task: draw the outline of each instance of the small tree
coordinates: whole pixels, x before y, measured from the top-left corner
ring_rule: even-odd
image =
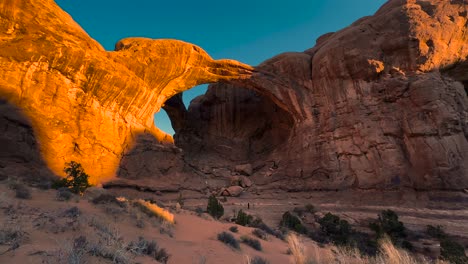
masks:
[[[299,233],[305,234],[309,233],[307,229],[302,223],[298,217],[292,214],[288,211],[283,214],[282,219],[280,223],[280,226],[286,227],[290,229]]]
[[[89,183],[89,176],[85,173],[83,168],[81,164],[74,161],[69,162],[71,163],[66,163],[66,168],[65,166],[64,171],[68,176],[59,180],[54,183],[53,187],[56,188],[65,187],[69,189],[72,193],[80,194],[84,192],[88,188],[92,186]]]
[[[351,227],[347,221],[340,219],[340,217],[332,214],[329,212],[317,222],[320,224],[322,232],[328,236],[335,244],[342,245],[348,243],[352,231]]]
[[[381,238],[385,235],[388,235],[394,245],[409,249],[413,248],[412,247],[411,243],[405,239],[407,235],[406,234],[406,229],[403,223],[399,219],[398,215],[394,211],[390,210],[383,210],[378,216],[377,221],[370,224],[370,228],[377,234],[377,238]]]
[[[239,225],[246,226],[250,225],[253,219],[254,218],[250,215],[244,212],[242,211],[244,210],[240,210],[237,215],[235,222],[235,223]]]
[[[222,205],[214,195],[211,195],[209,198],[207,208],[207,212],[212,216],[217,219],[218,219],[223,216],[224,212],[224,208]]]

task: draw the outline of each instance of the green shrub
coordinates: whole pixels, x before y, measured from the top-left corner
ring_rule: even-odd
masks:
[[[447,237],[447,235],[443,229],[444,228],[440,225],[435,226],[429,225],[427,225],[426,232],[428,235],[432,237],[441,240],[439,239],[443,239]]]
[[[393,244],[407,249],[412,249],[411,243],[405,240],[406,236],[406,229],[401,221],[400,222],[398,216],[393,210],[383,210],[378,216],[377,221],[370,224],[370,228],[377,234],[377,238],[381,238],[385,235],[389,236]]]
[[[248,226],[252,223],[253,219],[253,216],[247,214],[242,211],[244,210],[240,210],[237,215],[235,221],[236,224],[244,226]]]
[[[352,231],[350,224],[345,220],[340,219],[340,217],[332,214],[329,212],[317,222],[321,225],[320,226],[321,230],[325,235],[329,237],[330,240],[336,244],[341,245],[347,244],[350,238]]]
[[[217,237],[219,241],[220,241],[231,247],[235,249],[240,249],[239,243],[231,234],[226,232],[221,232],[223,233],[219,233]]]
[[[463,264],[468,263],[468,258],[465,253],[464,248],[461,244],[457,243],[457,242],[447,238],[446,238],[441,241],[440,245],[441,249],[441,256],[440,254],[441,259],[448,261],[451,263],[456,264]]]
[[[302,223],[298,217],[292,214],[288,211],[283,214],[282,219],[279,225],[290,229],[297,232],[298,233],[306,234],[308,232],[306,227],[302,225]]]
[[[89,177],[84,171],[81,164],[74,161],[69,162],[71,163],[66,163],[66,167],[64,169],[65,174],[66,172],[67,177],[58,180],[54,182],[52,187],[56,189],[63,187],[70,189],[70,191],[76,194],[81,194],[88,188],[92,186],[89,183]]]
[[[207,212],[212,216],[217,219],[218,219],[223,216],[224,212],[224,208],[222,205],[214,195],[211,195],[209,198],[207,208]]]
[[[236,233],[238,232],[238,227],[236,226],[231,226],[229,229],[231,232]]]
[[[253,248],[258,251],[262,251],[262,247],[260,241],[256,239],[251,238],[246,236],[242,236],[241,238],[241,242]]]

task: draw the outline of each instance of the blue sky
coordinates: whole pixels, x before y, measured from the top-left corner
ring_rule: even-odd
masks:
[[[108,50],[113,50],[116,42],[126,37],[173,38],[193,43],[200,46],[216,59],[227,58],[234,59],[252,65],[256,65],[269,58],[286,51],[301,51],[313,47],[317,38],[322,34],[339,30],[349,25],[360,17],[373,14],[386,0],[254,0],[216,1],[212,0],[198,1],[181,0],[177,1],[145,0],[124,1],[120,0],[55,0],[58,4],[74,18],[88,33]],[[156,116],[156,126],[169,133],[174,134],[166,114],[161,110]],[[184,100],[187,106],[192,99],[206,91],[206,84],[184,92]]]

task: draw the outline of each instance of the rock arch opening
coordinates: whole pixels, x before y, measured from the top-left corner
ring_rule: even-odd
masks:
[[[280,107],[268,97],[256,91],[225,83],[211,84],[207,93],[194,99],[185,113],[182,108],[178,107],[177,113],[174,106],[179,105],[180,99],[173,97],[164,105],[172,105],[172,116],[177,117],[185,115],[184,125],[174,136],[175,144],[184,150],[186,158],[192,161],[209,162],[224,164],[250,162],[267,157],[276,149],[287,141],[294,124],[294,120],[290,113]],[[172,123],[180,123],[178,120]]]

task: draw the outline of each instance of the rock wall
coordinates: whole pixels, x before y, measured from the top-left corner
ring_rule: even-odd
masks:
[[[185,127],[175,134],[176,144],[184,149],[187,161],[204,171],[221,166],[233,171],[236,164],[249,163],[254,167],[253,181],[264,188],[292,190],[341,189],[353,188],[368,189],[401,188],[458,190],[468,187],[468,100],[465,85],[467,80],[468,31],[467,1],[430,0],[426,1],[404,0],[390,0],[373,16],[362,18],[343,30],[320,37],[314,47],[301,53],[285,53],[266,61],[256,68],[251,78],[224,84],[211,85],[206,95],[195,100],[189,107]],[[264,150],[263,155],[254,155],[252,148]],[[261,97],[255,93],[244,90],[261,91]],[[258,139],[259,132],[265,139]]]
[[[92,39],[52,0],[5,0],[0,2],[0,97],[16,108],[21,109],[22,114],[32,126],[43,160],[54,173],[61,175],[66,162],[75,161],[81,163],[94,182],[106,180],[114,177],[124,153],[132,149],[138,136],[150,134],[160,143],[172,143],[172,137],[162,132],[154,126],[153,116],[170,97],[199,84],[249,76],[252,67],[230,60],[214,60],[200,48],[191,44],[174,40],[154,40],[139,38],[123,39],[116,44],[116,51],[108,52]],[[14,125],[9,132],[0,136],[0,140],[10,140],[5,134],[15,134]],[[8,116],[8,110],[1,115]],[[21,166],[10,162],[11,166]]]

